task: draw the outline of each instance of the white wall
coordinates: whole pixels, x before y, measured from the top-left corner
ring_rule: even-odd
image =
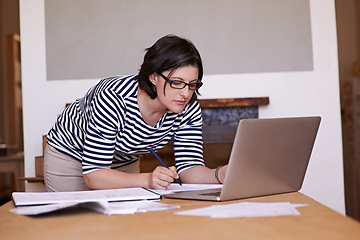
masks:
[[[311,39],[311,25],[309,0],[223,0],[219,1],[195,0],[170,1],[166,0],[105,0],[99,6],[99,0],[45,0],[46,63],[47,75],[48,80],[92,78],[100,78],[111,75],[122,74],[132,74],[137,71],[143,58],[144,48],[153,44],[156,39],[169,33],[173,33],[191,39],[200,51],[205,68],[206,74],[237,74],[244,73],[306,71],[313,71],[313,57]],[[149,12],[156,13],[149,16]]]
[[[277,117],[319,115],[323,117],[303,187],[301,191],[311,197],[325,205],[341,213],[345,214],[342,155],[338,68],[334,0],[310,0],[314,71],[304,72],[292,72],[249,74],[205,75],[204,80],[205,84],[201,92],[204,98],[253,97],[270,96],[270,106],[260,108],[260,118]],[[23,101],[25,152],[25,176],[30,177],[35,175],[34,162],[34,156],[41,155],[41,136],[47,133],[55,120],[56,115],[62,111],[65,102],[70,102],[85,93],[87,89],[95,83],[98,79],[55,81],[46,81],[44,18],[44,0],[20,0],[22,51]]]

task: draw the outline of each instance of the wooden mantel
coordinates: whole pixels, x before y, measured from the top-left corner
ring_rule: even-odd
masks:
[[[268,105],[269,103],[269,97],[254,97],[252,98],[233,98],[213,99],[199,99],[199,101],[201,108],[228,107],[234,107],[253,106],[257,106]]]

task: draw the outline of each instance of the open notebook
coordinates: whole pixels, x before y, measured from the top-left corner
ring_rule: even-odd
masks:
[[[122,189],[94,190],[84,191],[62,192],[13,192],[12,195],[14,203],[17,206],[43,205],[47,204],[64,203],[83,203],[87,202],[108,201],[122,201],[145,200],[158,200],[162,197],[160,195],[148,190],[144,188],[124,188]]]
[[[319,117],[299,117],[295,118],[250,119],[240,120],[237,130],[231,153],[227,172],[222,189],[215,189],[181,192],[170,194],[163,195],[168,198],[196,199],[201,200],[224,201],[252,197],[297,191],[301,188],[311,154],[317,133],[321,118]]]

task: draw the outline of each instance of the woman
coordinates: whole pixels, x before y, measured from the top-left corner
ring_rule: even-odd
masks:
[[[137,76],[113,77],[104,79],[88,91],[83,98],[78,99],[64,110],[48,134],[45,152],[44,169],[44,179],[48,191],[75,191],[93,189],[103,189],[133,187],[142,187],[154,189],[166,189],[174,180],[180,178],[183,183],[216,183],[223,182],[227,166],[216,169],[210,169],[204,166],[202,150],[202,125],[201,110],[197,101],[198,90],[202,84],[203,70],[202,63],[199,53],[191,41],[172,35],[167,35],[156,42],[152,47],[148,48],[144,57],[144,61]],[[139,157],[148,154],[152,148],[156,152],[167,144],[172,137],[174,138],[175,165],[168,168],[159,165],[152,173],[139,173]]]

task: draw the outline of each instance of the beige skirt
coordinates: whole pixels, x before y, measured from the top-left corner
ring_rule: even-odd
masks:
[[[82,164],[77,160],[69,156],[58,151],[54,148],[47,144],[45,149],[44,158],[44,179],[47,191],[51,192],[70,191],[80,191],[89,190],[84,180],[82,170]],[[134,173],[140,173],[140,161],[135,161],[137,162],[115,169],[123,172]]]

